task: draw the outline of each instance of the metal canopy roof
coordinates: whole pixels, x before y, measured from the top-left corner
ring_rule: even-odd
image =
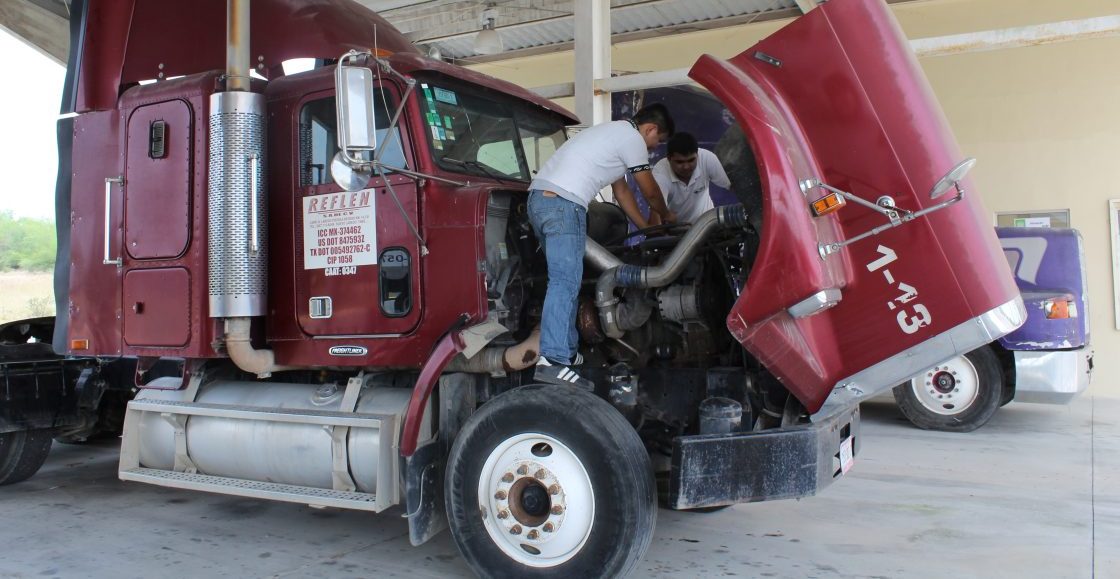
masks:
[[[355,0],[377,12],[401,31],[422,50],[437,48],[444,58],[476,62],[494,61],[537,53],[571,49],[574,37],[574,10],[575,0]],[[637,39],[797,16],[824,0],[611,0],[612,43]],[[65,64],[68,52],[70,0],[0,0],[0,25],[61,64]],[[951,43],[936,54],[991,49],[988,45],[1001,39],[1008,40],[999,47],[1030,45],[1083,38],[1120,35],[1120,14],[1104,17],[1031,26],[982,34],[977,38],[942,37],[941,41]],[[491,56],[478,56],[473,51],[474,37],[481,28],[481,15],[490,4],[497,13],[496,30],[504,43],[504,52]],[[170,3],[190,3],[198,0],[165,0]],[[886,0],[890,4],[917,0]],[[922,39],[931,43],[939,39]]]
[[[558,48],[574,41],[574,0],[507,0],[488,3],[475,0],[437,0],[391,9],[386,5],[401,4],[400,0],[364,0],[365,4],[379,12],[424,49],[436,47],[444,58],[486,60],[522,55],[528,50],[549,47]],[[796,0],[611,0],[611,28],[615,41],[795,16],[801,13]],[[497,12],[496,29],[506,48],[500,56],[479,58],[473,49],[474,38],[481,26],[481,13],[489,4]]]
[[[497,60],[560,48],[569,48],[574,39],[574,0],[356,0],[388,20],[423,50],[437,48],[444,58],[477,61]],[[611,23],[615,42],[673,33],[727,26],[800,15],[799,5],[813,0],[611,0]],[[16,0],[0,3],[0,24],[61,63],[67,58],[69,6],[71,0]],[[473,51],[474,37],[481,28],[481,12],[490,5],[497,12],[496,29],[506,49],[500,54],[482,58]],[[193,0],[167,0],[186,3]]]

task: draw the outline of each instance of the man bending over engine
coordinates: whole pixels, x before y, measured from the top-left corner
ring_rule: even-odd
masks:
[[[542,317],[541,356],[535,371],[535,379],[539,382],[593,389],[593,384],[571,368],[583,363],[578,351],[578,335],[575,323],[586,239],[586,214],[588,204],[604,186],[610,184],[617,198],[627,198],[633,203],[633,195],[624,179],[625,172],[630,172],[650,207],[667,224],[677,219],[669,209],[651,172],[648,152],[674,133],[674,124],[664,104],[653,104],[641,109],[629,120],[606,122],[584,130],[562,145],[540,170],[530,185],[528,208],[530,222],[545,251],[548,273],[548,283]]]

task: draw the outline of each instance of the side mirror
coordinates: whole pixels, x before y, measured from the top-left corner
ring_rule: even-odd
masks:
[[[373,96],[373,71],[363,67],[344,66],[341,62],[336,69],[336,100],[338,131],[338,146],[341,151],[364,151],[376,149],[376,139]]]
[[[958,184],[976,163],[976,158],[968,158],[958,164],[953,168],[934,185],[930,192],[930,198],[935,199],[943,195]]]
[[[372,175],[372,169],[361,153],[376,150],[376,131],[373,92],[373,73],[368,67],[348,66],[347,62],[369,54],[350,51],[339,59],[335,75],[338,154],[332,159],[331,168],[332,178],[339,186],[348,191],[360,190],[367,185]]]

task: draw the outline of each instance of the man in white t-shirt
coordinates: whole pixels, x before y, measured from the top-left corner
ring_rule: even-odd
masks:
[[[652,174],[665,197],[670,210],[677,215],[679,222],[692,223],[701,215],[714,207],[708,185],[712,183],[725,188],[730,187],[730,180],[714,152],[699,148],[695,136],[681,131],[672,136],[667,145],[667,156],[655,164]]]
[[[649,167],[649,151],[673,134],[673,122],[664,104],[654,104],[639,110],[631,120],[607,122],[585,129],[564,144],[542,167],[530,185],[528,208],[530,222],[545,251],[548,269],[548,283],[542,315],[540,358],[535,371],[535,379],[540,382],[575,386],[591,390],[594,385],[569,367],[583,362],[578,350],[578,335],[575,324],[578,294],[582,280],[583,260],[586,241],[586,207],[604,186],[611,185],[616,197],[626,197],[634,204],[633,194],[624,180],[625,173],[630,172],[653,212],[667,223],[677,219],[667,206]]]

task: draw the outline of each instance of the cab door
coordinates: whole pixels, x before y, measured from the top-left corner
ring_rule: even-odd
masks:
[[[404,334],[416,327],[422,306],[419,282],[419,243],[410,223],[419,231],[417,184],[413,178],[391,172],[375,176],[364,190],[349,192],[335,184],[331,174],[331,161],[337,151],[337,120],[334,90],[308,94],[296,108],[299,175],[295,213],[296,302],[299,325],[304,333],[313,336],[394,336]],[[375,89],[378,147],[387,147],[380,160],[390,166],[406,168],[414,166],[407,132],[400,123],[390,134],[389,121],[401,95],[395,86],[388,83]]]

